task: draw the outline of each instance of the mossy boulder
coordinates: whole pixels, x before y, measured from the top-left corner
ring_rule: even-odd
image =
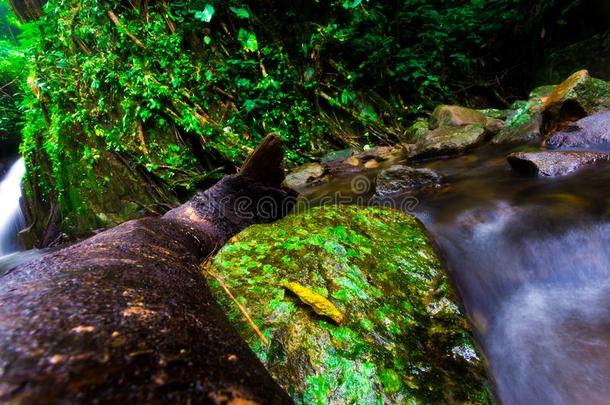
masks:
[[[418,139],[411,154],[413,159],[453,155],[462,153],[483,143],[486,137],[486,132],[484,126],[477,124],[472,124],[461,126],[447,126],[429,131],[423,136]]]
[[[500,144],[520,142],[531,143],[539,143],[542,139],[542,133],[543,115],[542,117],[543,102],[542,98],[536,96],[526,101],[517,101],[511,106],[512,111],[508,116],[505,122],[505,125],[492,140],[491,143],[496,144]]]
[[[493,117],[489,117],[477,110],[455,105],[440,105],[436,107],[431,116],[429,122],[431,129],[435,129],[448,126],[461,126],[473,124],[478,124],[484,127],[487,133],[492,134],[496,134],[504,125],[502,120]]]
[[[319,184],[324,182],[323,177],[325,173],[325,169],[323,165],[319,163],[313,162],[311,163],[307,163],[292,170],[285,178],[284,185],[289,188],[300,191],[308,187]]]
[[[291,215],[271,225],[250,227],[238,235],[216,255],[211,270],[210,285],[214,295],[238,330],[276,379],[298,403],[316,404],[441,403],[451,402],[488,403],[491,397],[484,374],[482,361],[472,341],[466,321],[452,293],[440,262],[418,219],[389,208],[316,207],[308,212]],[[218,281],[222,281],[240,304],[244,307],[270,344],[263,343]]]
[[[544,100],[544,111],[547,119],[559,122],[576,119],[610,108],[610,87],[608,83],[602,80],[596,79],[591,77],[587,70],[580,70],[569,77],[555,88]]]

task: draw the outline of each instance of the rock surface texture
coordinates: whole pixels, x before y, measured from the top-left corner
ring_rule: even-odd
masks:
[[[478,124],[470,124],[470,125],[450,127],[443,127],[430,131],[425,135],[419,138],[411,154],[412,159],[416,159],[459,154],[482,143],[485,138],[485,131],[484,127]]]
[[[354,404],[395,403],[485,403],[490,401],[481,360],[468,331],[466,321],[455,301],[442,267],[421,224],[413,217],[390,208],[317,207],[307,212],[289,216],[270,226],[253,226],[238,234],[216,257],[212,265],[210,287],[233,323],[271,373],[297,403]],[[217,280],[221,280],[251,317],[269,343],[265,344]]]
[[[531,153],[523,152],[519,152],[511,154],[507,157],[509,164],[517,171],[527,174],[534,174],[544,176],[559,176],[568,174],[577,170],[585,166],[593,164],[599,161],[604,161],[610,159],[610,154],[605,153],[573,151],[545,151]]]
[[[432,170],[423,168],[414,168],[402,165],[394,165],[389,168],[381,171],[377,176],[376,181],[376,196],[381,198],[408,192],[416,191],[426,187],[435,187],[439,185],[442,177]]]
[[[610,108],[610,85],[605,81],[593,78],[589,74],[587,70],[582,70],[573,74],[563,82],[556,87],[551,94],[544,98],[544,111],[547,120],[559,123],[580,118]]]
[[[435,108],[432,114],[429,121],[431,129],[435,129],[448,126],[461,126],[473,124],[478,124],[484,127],[487,133],[494,134],[498,132],[504,125],[502,120],[484,115],[482,112],[472,109],[464,107],[451,105],[440,105]]]
[[[610,146],[610,111],[604,111],[584,118],[578,121],[572,126],[566,130],[555,133],[546,142],[548,146],[561,149],[566,148],[593,148],[601,146]]]

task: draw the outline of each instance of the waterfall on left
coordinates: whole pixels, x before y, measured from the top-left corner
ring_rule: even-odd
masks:
[[[19,158],[12,166],[6,175],[0,182],[0,256],[19,250],[18,233],[25,225],[25,219],[20,207],[21,189],[21,181],[25,173],[25,166],[23,158]]]

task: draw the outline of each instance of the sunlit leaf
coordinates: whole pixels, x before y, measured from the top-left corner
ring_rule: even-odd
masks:
[[[361,2],[361,0],[345,0],[342,5],[343,5],[344,8],[348,9],[357,7]]]
[[[258,44],[257,39],[255,34],[244,29],[240,29],[238,34],[238,38],[244,50],[251,52],[258,51]]]
[[[250,15],[248,11],[244,8],[240,8],[230,7],[229,8],[236,16],[240,18],[249,19]]]
[[[206,4],[203,10],[195,13],[195,18],[196,18],[207,23],[209,23],[211,20],[215,12],[215,10],[213,6],[209,4]]]

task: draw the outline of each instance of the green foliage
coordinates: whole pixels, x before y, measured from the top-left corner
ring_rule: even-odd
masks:
[[[453,97],[454,79],[468,77],[489,59],[494,40],[520,18],[519,9],[525,0],[412,0],[396,2],[337,0],[269,3],[240,0],[208,0],[127,3],[119,1],[50,0],[41,19],[29,31],[34,34],[22,54],[31,53],[35,74],[30,76],[30,85],[38,94],[29,91],[22,105],[26,118],[23,149],[32,176],[41,187],[39,198],[49,199],[54,195],[69,224],[83,230],[100,224],[90,219],[108,212],[100,197],[124,199],[156,214],[224,172],[231,172],[269,131],[277,131],[289,146],[288,163],[296,165],[334,148],[397,141],[406,131],[409,117]],[[119,197],[110,195],[120,189],[134,190],[134,194]],[[118,165],[125,173],[116,175]]]
[[[23,89],[26,85],[26,79],[29,72],[29,62],[18,37],[26,37],[20,31],[20,25],[5,3],[0,3],[0,139],[18,139],[22,126],[22,115],[20,108],[23,98]]]

